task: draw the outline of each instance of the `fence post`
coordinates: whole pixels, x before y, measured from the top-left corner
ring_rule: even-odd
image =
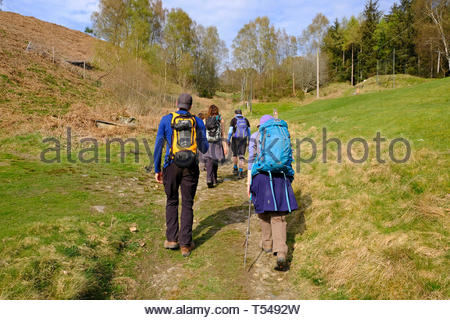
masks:
[[[83,79],[85,79],[86,67],[86,63],[87,62],[83,61]]]
[[[378,86],[379,84],[379,61],[377,58],[377,77],[376,80]]]
[[[393,87],[395,90],[395,49],[394,47],[393,54]]]
[[[55,63],[55,50],[53,46],[52,49],[52,62]]]

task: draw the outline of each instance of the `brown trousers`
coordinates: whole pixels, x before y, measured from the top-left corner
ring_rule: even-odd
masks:
[[[286,243],[287,231],[287,226],[286,217],[285,213],[281,212],[266,212],[258,215],[261,223],[262,239],[262,246],[266,248],[272,248],[273,252],[282,252],[287,254],[288,248]]]

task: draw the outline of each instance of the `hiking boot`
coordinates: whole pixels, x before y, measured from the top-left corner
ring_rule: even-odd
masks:
[[[214,188],[214,183],[212,182],[207,182],[208,189],[209,188]]]
[[[181,252],[183,256],[183,257],[187,257],[190,256],[191,252],[195,247],[195,246],[194,242],[190,242],[192,243],[188,246],[181,246]]]
[[[277,252],[277,265],[276,269],[279,270],[284,270],[287,266],[287,262],[286,253],[282,252]]]
[[[164,248],[168,249],[175,250],[179,248],[179,246],[178,242],[173,242],[165,240],[164,243]]]

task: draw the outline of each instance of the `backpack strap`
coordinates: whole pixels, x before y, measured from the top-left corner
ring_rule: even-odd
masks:
[[[171,112],[173,113],[169,113],[172,115],[171,124],[172,133],[171,138],[171,146],[169,152],[169,159],[173,159],[174,157],[173,153],[174,137],[174,128],[175,118],[179,115],[175,112]]]
[[[274,206],[274,211],[278,211],[276,200],[275,198],[273,184],[272,175],[270,171],[268,171],[270,180],[270,185],[273,198]]]
[[[289,213],[290,212],[292,212],[291,208],[288,194],[287,181],[286,174],[283,172],[284,177],[285,181],[285,187],[286,199],[288,206]]]

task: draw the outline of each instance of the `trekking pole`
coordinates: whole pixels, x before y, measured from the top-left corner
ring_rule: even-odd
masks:
[[[244,269],[246,269],[247,252],[248,246],[248,241],[250,233],[250,227],[251,209],[251,197],[250,195],[249,201],[249,205],[248,222],[246,234],[245,246],[244,261]]]

